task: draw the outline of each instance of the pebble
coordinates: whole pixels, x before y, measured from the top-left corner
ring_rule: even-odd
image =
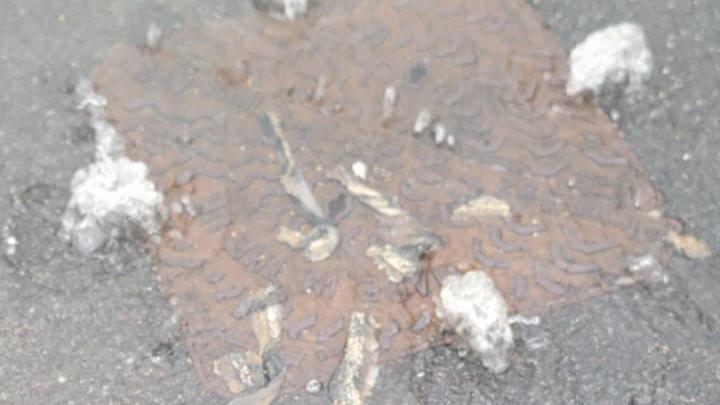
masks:
[[[352,168],[353,174],[357,177],[362,180],[366,180],[367,178],[367,173],[368,169],[366,164],[361,161],[357,161],[352,164]]]
[[[323,385],[322,384],[319,380],[315,379],[311,379],[306,383],[305,388],[306,392],[310,394],[315,394],[319,393],[322,389]]]

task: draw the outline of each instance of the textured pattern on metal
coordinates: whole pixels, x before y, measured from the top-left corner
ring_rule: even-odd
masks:
[[[627,266],[633,257],[650,254],[664,262],[666,221],[652,214],[662,208],[660,199],[608,117],[591,107],[574,104],[564,97],[565,53],[525,2],[500,0],[352,1],[324,2],[310,11],[306,20],[282,24],[254,12],[238,19],[215,21],[169,34],[157,51],[119,44],[94,76],[99,92],[108,98],[110,118],[126,138],[131,156],[150,165],[153,177],[174,210],[159,253],[158,269],[162,287],[186,322],[193,361],[203,381],[216,392],[227,393],[223,382],[213,374],[212,362],[230,351],[257,350],[249,316],[251,294],[272,284],[283,292],[284,312],[281,355],[288,368],[286,389],[302,387],[309,378],[327,379],[342,355],[348,321],[353,310],[371,313],[380,324],[381,358],[385,359],[445,341],[434,318],[432,297],[445,275],[475,267],[488,272],[515,312],[540,314],[550,306],[586,298],[634,279]],[[414,280],[394,285],[364,254],[376,237],[377,216],[327,174],[339,164],[348,168],[359,159],[368,165],[368,185],[398,199],[398,204],[446,242]],[[283,163],[273,132],[263,115],[267,112],[277,113],[295,158],[315,196],[341,234],[339,247],[328,260],[312,263],[276,239],[279,226],[310,230],[311,218],[282,188]],[[461,224],[451,221],[452,209],[485,193],[508,202],[513,215]],[[437,146],[431,133],[412,135],[416,119],[423,108],[455,138],[454,146]],[[382,108],[386,87],[394,86],[398,95],[389,118]]]

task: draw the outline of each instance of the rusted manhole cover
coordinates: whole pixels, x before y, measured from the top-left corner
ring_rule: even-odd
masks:
[[[193,362],[204,382],[216,392],[227,394],[225,383],[213,373],[213,361],[228,353],[258,349],[251,322],[252,295],[273,284],[284,309],[280,354],[287,367],[286,388],[295,389],[311,378],[327,379],[341,357],[350,312],[358,310],[372,314],[381,324],[382,358],[397,356],[441,340],[431,299],[444,275],[474,267],[487,270],[517,313],[540,313],[551,305],[585,298],[632,279],[628,266],[633,257],[651,254],[662,261],[665,255],[661,242],[667,223],[657,215],[662,203],[612,123],[594,108],[573,104],[564,98],[565,54],[534,12],[520,0],[343,1],[321,3],[303,22],[280,23],[253,12],[242,18],[211,22],[168,35],[155,53],[131,45],[118,45],[94,76],[100,92],[109,99],[109,115],[129,141],[132,157],[148,163],[174,212],[160,251],[159,271],[163,290],[174,299],[187,324]],[[445,242],[441,250],[424,261],[431,266],[412,280],[393,285],[366,255],[367,247],[376,242],[377,215],[328,174],[340,166],[348,169],[359,160],[369,167],[365,184],[389,196]],[[298,166],[324,214],[339,231],[340,247],[325,261],[309,262],[300,251],[276,241],[281,226],[308,231],[314,225],[312,215],[285,192],[280,180],[286,165],[267,112],[275,112]],[[485,193],[509,203],[511,216],[459,224],[451,219],[452,209]],[[436,146],[429,134],[412,135],[422,109],[456,138],[453,146]],[[394,87],[398,96],[390,114],[382,108],[387,87]]]

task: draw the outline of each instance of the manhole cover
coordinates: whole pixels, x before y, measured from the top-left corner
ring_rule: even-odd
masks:
[[[371,313],[381,325],[381,358],[390,358],[443,341],[434,314],[432,297],[444,275],[473,268],[485,269],[517,313],[540,313],[552,305],[583,299],[633,280],[627,264],[648,253],[664,263],[666,223],[660,216],[661,201],[611,121],[593,107],[575,104],[564,98],[565,53],[525,2],[500,0],[340,1],[319,4],[302,22],[280,23],[255,12],[236,19],[215,21],[169,34],[155,52],[131,45],[118,45],[93,77],[100,92],[109,99],[108,115],[128,141],[131,156],[148,164],[173,213],[158,254],[162,290],[174,300],[187,325],[190,350],[200,378],[215,392],[228,395],[226,382],[217,375],[218,359],[229,353],[258,351],[251,314],[269,301],[282,304],[282,336],[277,347],[287,369],[286,390],[298,389],[313,377],[325,382],[340,360],[352,311]],[[406,213],[441,241],[436,252],[419,257],[422,270],[405,281],[394,284],[367,254],[371,246],[382,250],[382,215],[337,178],[343,167],[350,174],[355,163],[357,185],[380,193],[388,204]],[[303,237],[336,229],[339,243],[330,256],[308,260]],[[479,207],[496,211],[482,218],[464,215]],[[291,197],[285,184],[290,177],[299,190]],[[289,242],[278,242],[281,232]]]

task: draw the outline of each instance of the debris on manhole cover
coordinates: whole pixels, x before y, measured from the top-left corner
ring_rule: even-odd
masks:
[[[566,90],[567,95],[573,96],[586,92],[599,95],[604,87],[627,85],[630,92],[638,91],[646,80],[651,76],[653,68],[653,56],[648,48],[645,36],[641,27],[632,23],[623,23],[605,28],[592,33],[572,50],[570,57],[570,72]]]
[[[359,312],[378,325],[379,362],[446,341],[433,303],[446,276],[481,269],[501,293],[511,314],[539,314],[554,305],[577,301],[629,283],[667,262],[667,221],[661,216],[661,200],[610,120],[595,108],[565,99],[566,55],[533,10],[521,0],[338,1],[322,2],[294,21],[277,21],[260,12],[164,33],[159,48],[118,45],[93,76],[99,92],[107,98],[107,115],[127,141],[128,155],[147,164],[170,209],[170,219],[158,252],[160,285],[184,318],[193,362],[204,384],[220,394],[245,393],[278,382],[277,378],[255,382],[236,377],[237,371],[273,359],[284,380],[284,391],[303,390],[310,377],[325,385],[345,354],[349,328]]]
[[[363,405],[366,398],[372,395],[372,390],[379,374],[379,369],[377,363],[380,346],[377,337],[378,326],[372,316],[357,312],[351,315],[348,330],[348,335],[343,359],[334,375],[331,393],[334,405]]]
[[[472,349],[479,354],[484,365],[492,372],[497,373],[505,371],[509,366],[509,357],[513,347],[513,335],[507,315],[507,305],[505,300],[487,275],[480,271],[468,271],[463,276],[453,275],[444,278],[437,305],[437,315],[460,335],[466,338],[467,342]]]

